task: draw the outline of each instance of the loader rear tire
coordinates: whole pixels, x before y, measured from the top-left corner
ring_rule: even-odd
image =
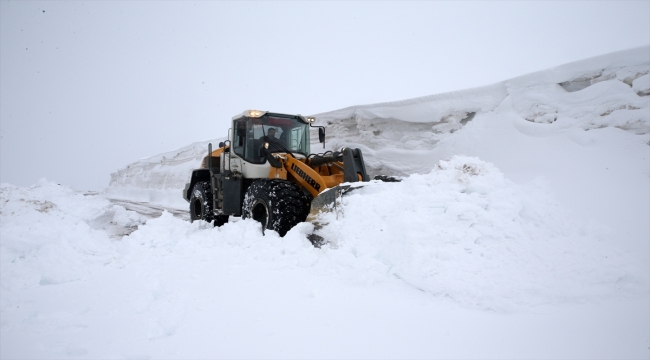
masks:
[[[307,197],[296,184],[289,181],[277,179],[263,179],[253,182],[246,192],[242,209],[242,216],[244,219],[249,218],[253,219],[261,223],[263,228],[277,231],[281,237],[297,224],[306,220],[309,210],[309,201]]]
[[[209,222],[211,222],[214,218],[212,210],[212,194],[210,191],[210,184],[207,182],[198,182],[193,187],[190,198],[190,221],[193,222],[196,220],[203,220]]]

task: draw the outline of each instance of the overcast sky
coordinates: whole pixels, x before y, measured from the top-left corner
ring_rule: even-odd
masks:
[[[112,171],[138,159],[183,147],[193,142],[225,136],[230,118],[248,108],[290,113],[314,114],[350,106],[405,99],[480,86],[589,57],[650,44],[650,1],[572,1],[372,2],[349,2],[105,1],[0,1],[0,181],[22,186],[34,184],[42,177],[81,190],[106,188]]]

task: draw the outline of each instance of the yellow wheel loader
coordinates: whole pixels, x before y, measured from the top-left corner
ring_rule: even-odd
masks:
[[[219,148],[213,151],[211,143],[200,168],[192,171],[190,182],[186,184],[182,196],[189,202],[190,220],[214,221],[214,226],[220,226],[228,221],[229,216],[249,218],[259,221],[265,229],[276,230],[282,237],[295,225],[306,220],[308,215],[315,216],[321,210],[331,208],[340,196],[350,187],[341,183],[365,182],[369,181],[362,155],[361,150],[345,148],[340,151],[330,151],[320,154],[312,154],[310,147],[310,128],[318,128],[319,143],[325,143],[325,127],[313,125],[315,118],[253,110],[249,110],[233,117],[227,140],[219,144]],[[312,242],[319,240],[309,237]]]

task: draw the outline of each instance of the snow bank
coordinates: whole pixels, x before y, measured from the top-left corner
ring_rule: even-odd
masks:
[[[318,124],[327,126],[327,148],[337,150],[345,146],[362,148],[369,174],[405,175],[429,172],[438,161],[445,158],[434,152],[441,140],[462,141],[463,127],[487,115],[513,114],[529,122],[547,124],[562,120],[566,128],[577,128],[587,130],[614,127],[639,135],[648,135],[650,131],[650,88],[648,76],[650,70],[649,47],[642,47],[576,62],[483,87],[392,102],[355,106],[315,115]],[[207,140],[178,150],[138,161],[112,174],[109,192],[115,187],[138,189],[146,189],[152,198],[162,198],[170,194],[160,190],[182,190],[192,168],[196,168],[207,151]],[[317,139],[313,133],[312,143],[317,144]],[[479,140],[493,143],[492,138]],[[315,145],[312,151],[319,151]],[[512,104],[504,108],[504,103]]]
[[[208,152],[208,144],[212,143],[214,149],[217,145],[226,138],[222,138],[193,143],[185,147],[176,150],[139,160],[124,167],[111,174],[109,186],[105,191],[106,195],[111,198],[132,200],[155,203],[177,208],[184,208],[188,205],[182,198],[181,192],[189,178],[192,170],[198,168],[203,158]]]
[[[650,70],[649,46],[592,58],[504,81],[490,86],[394,102],[357,106],[315,115],[319,125],[327,125],[329,148],[336,149],[346,146],[361,148],[370,174],[408,175],[414,173],[427,173],[440,159],[449,159],[431,151],[438,148],[441,140],[462,141],[463,127],[488,115],[513,114],[529,122],[550,124],[560,119],[565,124],[564,129],[573,128],[588,130],[610,127],[618,128],[639,135],[648,135],[650,131],[650,101],[647,76]],[[474,140],[494,144],[495,140],[484,138]]]
[[[647,224],[650,217],[650,98],[643,89],[650,67],[649,46],[589,59],[505,81],[494,86],[422,98],[417,100],[353,107],[318,115],[319,122],[328,126],[328,147],[335,148],[346,146],[361,148],[370,174],[388,174],[402,176],[413,174],[428,174],[442,160],[448,160],[458,154],[476,157],[493,164],[508,178],[519,184],[525,184],[540,178],[547,184],[550,190],[579,220],[596,222],[609,229],[617,245],[634,252],[645,263],[650,262],[650,228]],[[443,111],[428,122],[416,114],[422,100]],[[482,101],[480,109],[469,101],[464,108],[462,99],[471,98],[484,91],[490,92],[501,101]],[[395,111],[404,115],[395,120]]]
[[[341,212],[321,215],[321,221],[329,224],[316,233],[331,241],[337,253],[344,253],[354,265],[364,264],[363,273],[374,273],[376,279],[393,276],[424,292],[443,298],[448,298],[468,306],[502,311],[517,305],[534,305],[551,302],[582,301],[600,297],[621,296],[632,291],[643,291],[648,281],[643,263],[625,254],[592,225],[578,221],[557,201],[541,182],[534,182],[522,187],[512,183],[493,165],[472,157],[456,156],[449,161],[441,161],[430,174],[410,176],[400,183],[378,183],[355,190],[343,199]]]

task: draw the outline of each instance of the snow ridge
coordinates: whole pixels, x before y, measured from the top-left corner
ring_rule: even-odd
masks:
[[[649,47],[642,47],[584,60],[512,79],[484,87],[429,96],[408,100],[352,107],[316,115],[317,122],[328,127],[329,147],[334,149],[345,146],[362,148],[370,174],[408,175],[414,173],[427,173],[440,158],[431,152],[442,139],[451,138],[469,122],[487,114],[505,114],[511,112],[530,122],[549,124],[561,119],[563,128],[578,128],[589,130],[607,127],[615,127],[641,135],[650,133],[650,82],[648,75],[650,70]],[[499,108],[505,101],[511,106]]]
[[[404,176],[414,173],[427,173],[442,158],[431,152],[442,139],[451,138],[471,121],[484,115],[514,112],[517,116],[534,123],[548,124],[561,120],[563,128],[597,129],[607,127],[615,127],[641,135],[650,133],[650,71],[649,47],[641,47],[572,63],[482,87],[391,102],[354,106],[315,115],[319,125],[327,126],[327,149],[336,150],[344,146],[361,148],[370,176],[381,174]],[[109,190],[114,196],[124,193],[137,194],[129,189],[146,189],[152,194],[173,194],[169,190],[179,190],[183,188],[192,169],[197,167],[207,152],[208,141],[215,144],[224,138],[195,143],[174,151],[144,159],[128,165],[112,174]],[[510,108],[498,108],[506,101],[512,104]],[[317,134],[313,134],[312,143],[317,144]]]

